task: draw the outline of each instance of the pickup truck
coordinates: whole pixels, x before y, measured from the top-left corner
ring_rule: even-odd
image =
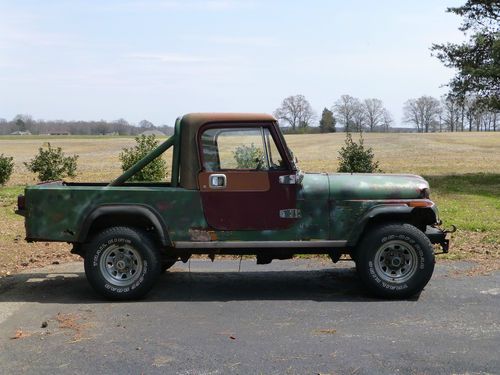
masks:
[[[374,174],[305,173],[299,169],[274,117],[264,114],[192,113],[177,119],[174,134],[131,168],[109,183],[75,183],[56,181],[26,187],[24,195],[19,196],[17,212],[25,217],[26,241],[58,241],[73,244],[72,252],[83,256],[87,280],[97,292],[110,299],[136,299],[145,295],[164,271],[180,260],[185,262],[194,254],[206,254],[211,258],[218,254],[255,255],[258,264],[270,263],[274,259],[288,259],[297,254],[326,254],[334,261],[351,258],[355,263],[359,277],[369,291],[377,297],[395,299],[406,298],[421,292],[432,276],[435,260],[434,248],[440,246],[443,252],[448,252],[449,240],[446,230],[441,230],[437,207],[429,198],[429,185],[422,177],[414,175]],[[170,182],[129,182],[131,177],[172,146],[173,152]]]

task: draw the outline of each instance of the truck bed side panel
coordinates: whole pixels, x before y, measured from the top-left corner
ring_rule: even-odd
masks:
[[[26,200],[28,209],[26,221],[27,240],[40,240],[73,242],[77,241],[80,229],[86,217],[96,208],[103,205],[120,204],[138,204],[148,206],[160,214],[163,218],[168,228],[168,232],[172,239],[187,240],[187,228],[206,227],[206,222],[203,214],[199,192],[177,188],[153,187],[104,187],[100,188],[85,186],[45,186],[41,185],[27,188],[26,193]]]

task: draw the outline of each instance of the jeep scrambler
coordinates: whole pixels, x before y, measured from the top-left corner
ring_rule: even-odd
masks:
[[[288,259],[297,254],[328,254],[335,263],[345,254],[354,260],[360,279],[373,294],[385,298],[406,298],[420,292],[431,278],[435,261],[433,244],[439,244],[444,252],[448,251],[449,240],[446,231],[441,229],[436,206],[429,198],[429,184],[421,177],[413,175],[376,174],[305,173],[299,170],[274,117],[264,114],[241,114],[193,113],[176,120],[175,134],[111,183],[89,183],[49,182],[26,187],[24,195],[19,196],[17,213],[25,216],[26,241],[58,241],[72,243],[73,252],[82,256],[88,281],[97,292],[111,299],[134,299],[144,296],[163,272],[179,260],[186,262],[192,254],[207,254],[212,258],[217,254],[256,255],[258,264],[266,264],[275,259]],[[171,182],[127,182],[133,175],[173,146]]]

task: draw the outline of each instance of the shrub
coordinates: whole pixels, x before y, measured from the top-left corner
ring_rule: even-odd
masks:
[[[135,137],[136,145],[130,148],[124,148],[119,157],[122,163],[122,170],[126,171],[143,158],[158,146],[159,142],[154,134],[149,136],[143,135]],[[167,169],[165,160],[160,156],[152,161],[141,170],[129,179],[129,181],[160,181],[164,180],[167,174]]]
[[[262,150],[258,148],[252,143],[250,146],[245,145],[241,145],[237,147],[233,154],[236,161],[238,169],[261,169],[265,166],[264,154]]]
[[[350,133],[347,133],[345,141],[345,146],[343,146],[339,152],[339,165],[338,172],[351,173],[371,173],[382,172],[379,168],[379,162],[374,160],[374,155],[371,147],[367,148],[364,147],[364,142],[362,134],[360,133],[359,143],[354,142]]]
[[[4,154],[0,154],[0,185],[5,185],[5,183],[9,180],[13,170],[14,165],[13,161],[13,157],[4,156]]]
[[[77,163],[78,155],[69,156],[65,156],[61,147],[53,148],[48,142],[46,149],[40,147],[37,155],[28,163],[24,163],[28,170],[38,174],[38,179],[41,181],[49,181],[58,180],[67,177],[75,177],[76,175]]]

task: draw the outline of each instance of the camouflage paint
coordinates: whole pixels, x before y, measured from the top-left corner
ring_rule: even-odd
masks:
[[[148,206],[158,213],[167,224],[169,235],[177,240],[190,240],[188,228],[207,228],[206,222],[203,215],[200,194],[196,191],[170,187],[110,186],[69,186],[48,184],[33,186],[26,188],[26,220],[27,238],[71,242],[76,242],[84,220],[97,206],[113,204],[139,204]]]
[[[348,239],[360,218],[371,209],[391,199],[421,199],[421,190],[429,185],[419,176],[388,175],[311,174],[305,173],[297,194],[297,208],[301,210],[301,219],[295,219],[292,226],[285,230],[235,231],[214,231],[208,226],[203,213],[199,191],[163,186],[67,186],[60,184],[46,184],[26,188],[26,200],[28,209],[26,219],[28,238],[70,242],[76,242],[84,220],[97,206],[113,204],[139,204],[148,206],[159,214],[167,225],[169,238],[173,241],[197,241],[216,240],[220,241],[313,240],[343,240]]]
[[[364,200],[391,199],[417,199],[423,197],[423,190],[429,188],[428,184],[421,176],[413,175],[379,174],[358,174],[336,173],[334,174],[329,174],[330,188],[330,199],[337,201],[344,200],[353,200],[360,199]]]

